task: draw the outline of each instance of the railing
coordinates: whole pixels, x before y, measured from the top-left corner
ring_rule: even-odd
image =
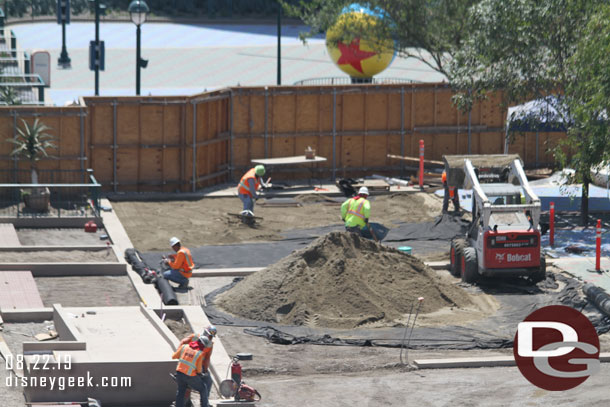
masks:
[[[304,86],[327,85],[344,85],[357,83],[362,84],[368,83],[375,84],[398,84],[421,83],[420,81],[402,78],[383,77],[377,78],[361,78],[339,77],[322,77],[318,78],[310,78],[301,80],[294,83],[295,86]]]
[[[0,88],[12,88],[16,91],[19,102],[26,104],[35,104],[44,102],[44,89],[46,85],[43,79],[37,74],[0,74]],[[37,95],[34,89],[37,89]]]
[[[0,183],[0,217],[86,217],[99,216],[101,189],[102,185],[98,183],[93,174],[93,170],[89,169],[85,172],[78,170],[38,170],[39,183],[35,184],[29,183],[31,171],[25,170],[0,170],[0,179],[5,183]],[[38,201],[33,205],[34,195]]]

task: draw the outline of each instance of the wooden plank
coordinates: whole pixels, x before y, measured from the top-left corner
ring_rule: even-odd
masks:
[[[30,271],[0,271],[0,284],[3,288],[0,291],[0,310],[28,309],[33,308],[43,308],[44,306],[34,279]]]
[[[419,158],[413,157],[400,156],[400,155],[387,154],[387,157],[390,158],[402,160],[404,161],[419,162]],[[444,162],[442,161],[434,160],[430,160],[424,159],[424,164],[428,164],[444,166]]]
[[[0,247],[15,246],[21,246],[19,239],[13,224],[11,223],[0,223]]]

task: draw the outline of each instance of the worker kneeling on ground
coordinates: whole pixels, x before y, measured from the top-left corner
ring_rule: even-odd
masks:
[[[201,334],[193,333],[181,340],[180,345],[185,345],[197,340],[201,337],[206,337],[210,342],[210,346],[203,349],[203,355],[202,366],[204,375],[202,377],[206,385],[208,398],[213,384],[212,378],[209,372],[209,367],[214,344],[213,339],[217,334],[217,328],[213,325],[209,325],[202,330]],[[186,407],[188,407],[190,400],[190,394],[187,394],[186,399]]]
[[[179,360],[176,370],[177,391],[176,396],[176,407],[185,407],[185,394],[188,387],[200,393],[200,399],[201,407],[209,407],[208,400],[208,391],[204,377],[203,362],[205,349],[211,347],[211,342],[207,336],[201,335],[196,340],[186,344],[182,344],[171,358]]]
[[[241,214],[247,216],[254,216],[253,212],[254,206],[254,201],[261,197],[256,193],[263,183],[262,178],[265,174],[265,167],[262,165],[258,165],[251,169],[242,177],[238,186],[238,195],[243,204],[243,210]]]
[[[346,230],[350,232],[359,233],[362,237],[369,238],[373,238],[371,233],[369,224],[370,210],[370,203],[367,198],[368,198],[369,192],[367,187],[361,187],[359,190],[357,195],[345,201],[341,207],[341,215],[345,223]]]
[[[189,279],[191,278],[194,265],[191,254],[189,249],[181,245],[180,240],[176,237],[172,237],[170,240],[170,245],[177,254],[172,254],[167,257],[163,256],[163,262],[169,266],[171,270],[168,270],[163,273],[163,277],[168,280],[173,281],[179,284],[179,287],[184,289],[188,287]]]

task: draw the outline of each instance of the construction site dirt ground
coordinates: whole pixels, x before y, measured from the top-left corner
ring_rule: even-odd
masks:
[[[566,406],[607,404],[609,398],[606,385],[610,377],[610,365],[602,364],[601,371],[576,388],[565,392],[550,392],[539,389],[528,382],[515,367],[421,370],[406,368],[400,361],[400,348],[273,344],[262,338],[246,334],[243,327],[219,326],[219,337],[229,354],[248,351],[254,355],[253,361],[244,361],[244,380],[262,393],[261,406],[277,407],[306,405],[335,407],[360,405],[383,406],[395,405],[442,406],[542,406],[555,405]],[[227,244],[241,242],[261,242],[281,239],[280,233],[288,230],[340,223],[339,207],[320,202],[306,204],[301,207],[283,208],[256,207],[256,215],[265,218],[259,229],[248,228],[227,216],[227,212],[239,212],[241,205],[237,198],[218,198],[192,201],[148,202],[114,202],[113,206],[136,248],[143,250],[168,250],[167,239],[173,235],[180,236],[185,244],[193,246]],[[417,222],[430,221],[441,212],[441,200],[429,194],[374,196],[371,220],[389,227],[396,221]],[[459,358],[481,356],[510,355],[513,348],[489,351],[485,350],[464,351],[454,350],[410,350],[408,360],[431,358]],[[228,277],[195,279],[198,289],[207,292],[228,284],[233,280]],[[600,336],[602,353],[610,350],[610,334]]]
[[[271,207],[262,205],[263,199],[255,207],[255,214],[264,219],[253,228],[244,224],[236,217],[227,214],[238,213],[243,209],[239,198],[211,198],[187,201],[145,202],[131,201],[113,202],[112,205],[135,247],[141,251],[169,250],[168,239],[172,236],[178,236],[186,246],[214,245],[247,242],[262,242],[282,239],[281,233],[291,230],[341,224],[340,202],[332,202],[320,195],[301,195],[294,199],[303,206],[295,207]],[[371,222],[376,222],[390,228],[397,222],[421,222],[430,221],[441,212],[442,198],[426,193],[404,194],[379,195],[371,197]]]

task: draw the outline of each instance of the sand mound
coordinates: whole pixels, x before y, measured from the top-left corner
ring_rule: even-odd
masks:
[[[393,325],[404,319],[414,300],[421,296],[425,298],[421,309],[421,313],[430,313],[448,306],[466,307],[472,305],[467,293],[455,286],[442,281],[433,270],[414,257],[346,232],[333,232],[319,238],[307,247],[294,253],[268,268],[252,274],[218,297],[217,304],[229,313],[250,319],[298,325],[314,325],[335,328],[352,328],[371,323]]]

